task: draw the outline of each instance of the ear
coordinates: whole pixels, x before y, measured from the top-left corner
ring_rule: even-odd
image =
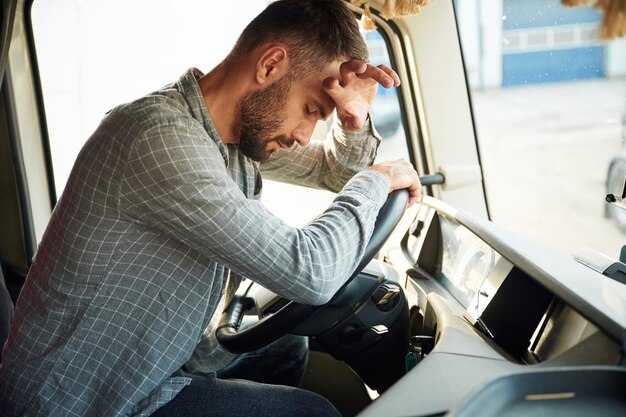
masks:
[[[256,70],[256,81],[260,84],[270,83],[277,80],[287,73],[289,66],[289,62],[286,49],[281,45],[274,45],[267,48],[257,61]]]

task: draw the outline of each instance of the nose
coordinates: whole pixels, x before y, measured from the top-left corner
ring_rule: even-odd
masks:
[[[300,146],[305,147],[309,144],[314,130],[317,123],[315,122],[307,122],[300,125],[297,129],[292,132],[292,137]]]

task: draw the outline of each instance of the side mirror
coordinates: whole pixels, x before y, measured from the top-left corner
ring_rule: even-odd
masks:
[[[612,204],[623,209],[626,209],[626,177],[625,177],[621,195],[611,194],[607,194],[605,198],[606,203]]]

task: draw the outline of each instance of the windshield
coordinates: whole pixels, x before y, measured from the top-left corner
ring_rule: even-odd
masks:
[[[461,39],[486,190],[492,220],[518,233],[568,254],[585,245],[616,258],[626,237],[626,213],[604,203],[607,192],[621,193],[626,167],[624,155],[626,80],[626,40],[601,41],[598,36],[602,14],[589,7],[566,8],[557,0],[504,0],[493,2],[475,2],[455,1],[456,18]]]

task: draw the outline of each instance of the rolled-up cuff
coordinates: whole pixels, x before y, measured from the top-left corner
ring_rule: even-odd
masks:
[[[349,146],[354,142],[362,143],[369,138],[375,138],[378,146],[381,140],[381,136],[376,130],[369,113],[367,119],[359,131],[349,132],[343,129],[341,121],[338,117],[334,117],[334,128],[336,137],[343,145]]]
[[[349,188],[362,194],[369,198],[371,200],[378,202],[380,208],[383,205],[387,198],[390,186],[389,182],[385,176],[377,172],[370,170],[365,170],[358,173],[348,182],[344,188],[344,190]]]

